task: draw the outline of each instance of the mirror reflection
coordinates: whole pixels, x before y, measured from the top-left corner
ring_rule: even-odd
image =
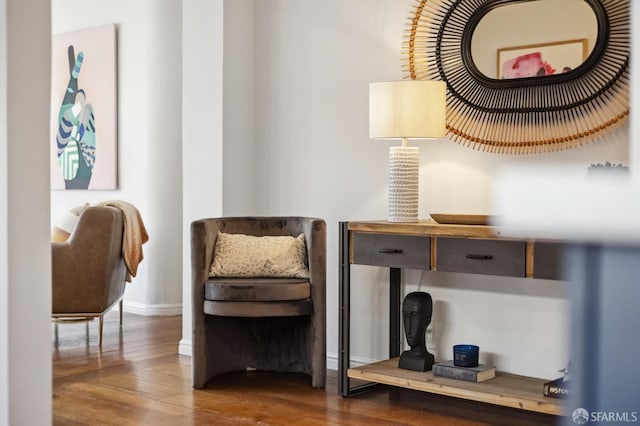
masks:
[[[514,2],[495,8],[482,17],[473,34],[471,41],[471,56],[478,70],[487,77],[493,79],[536,78],[568,72],[583,63],[591,53],[597,37],[597,20],[593,9],[583,0],[536,0]]]

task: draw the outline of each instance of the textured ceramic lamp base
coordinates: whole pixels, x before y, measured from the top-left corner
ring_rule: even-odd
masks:
[[[391,147],[389,153],[389,192],[388,196],[389,208],[388,222],[418,222],[419,176],[419,148],[415,147],[403,147]]]

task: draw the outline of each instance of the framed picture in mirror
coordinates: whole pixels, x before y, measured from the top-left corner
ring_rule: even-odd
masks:
[[[570,71],[581,65],[587,58],[588,48],[586,39],[570,40],[501,48],[497,50],[497,79],[507,79],[537,77],[554,75]]]

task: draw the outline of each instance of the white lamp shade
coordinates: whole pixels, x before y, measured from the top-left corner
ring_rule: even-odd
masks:
[[[446,82],[440,81],[405,80],[401,81],[371,83],[369,89],[369,136],[373,139],[391,139],[410,138],[415,139],[444,138],[446,134]]]

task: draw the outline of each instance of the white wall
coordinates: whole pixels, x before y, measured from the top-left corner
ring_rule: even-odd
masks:
[[[254,34],[253,0],[225,0],[224,4],[223,43],[223,139],[224,143],[223,154],[223,215],[228,216],[252,215],[254,210],[254,177],[255,173],[254,142]]]
[[[195,219],[222,216],[223,183],[223,0],[183,0],[182,8],[183,24],[183,93],[182,97],[183,119],[183,207],[182,236],[184,249],[182,258],[183,306],[183,333],[180,345],[180,353],[191,355],[191,322],[192,318],[191,298],[190,225]]]
[[[400,48],[412,2],[392,0],[327,0],[320,5],[309,0],[262,0],[255,3],[255,68],[256,72],[255,115],[256,153],[256,209],[259,214],[296,214],[324,217],[328,226],[327,328],[329,367],[336,368],[338,333],[338,221],[386,218],[387,149],[392,143],[368,140],[368,83],[402,79]],[[489,354],[500,369],[516,373],[548,378],[554,378],[567,361],[567,303],[564,297],[565,285],[559,282],[410,271],[405,276],[405,292],[420,288],[431,293],[435,300],[434,327],[438,358],[449,358],[453,343],[467,342],[479,344],[485,357]],[[629,153],[626,127],[601,142],[569,151],[531,156],[508,156],[474,151],[448,141],[417,143],[421,149],[421,195],[420,217],[427,218],[429,212],[490,213],[496,176],[502,166],[557,164],[573,164],[586,169],[591,162],[627,162]],[[362,361],[384,358],[387,351],[387,270],[356,266],[351,269],[354,290],[352,355]]]
[[[51,219],[53,223],[70,208],[81,204],[116,199],[128,201],[139,209],[150,237],[149,242],[143,246],[144,258],[133,281],[126,287],[124,304],[126,311],[150,315],[179,314],[181,310],[182,250],[182,136],[181,132],[182,35],[181,2],[169,0],[141,0],[133,2],[125,0],[52,0],[52,29],[54,34],[84,29],[111,23],[117,23],[118,97],[118,173],[119,189],[115,191],[51,191]]]
[[[49,116],[50,56],[50,0],[0,0],[0,425],[51,425],[51,291],[50,287],[51,271],[49,232],[49,172],[48,149]]]

